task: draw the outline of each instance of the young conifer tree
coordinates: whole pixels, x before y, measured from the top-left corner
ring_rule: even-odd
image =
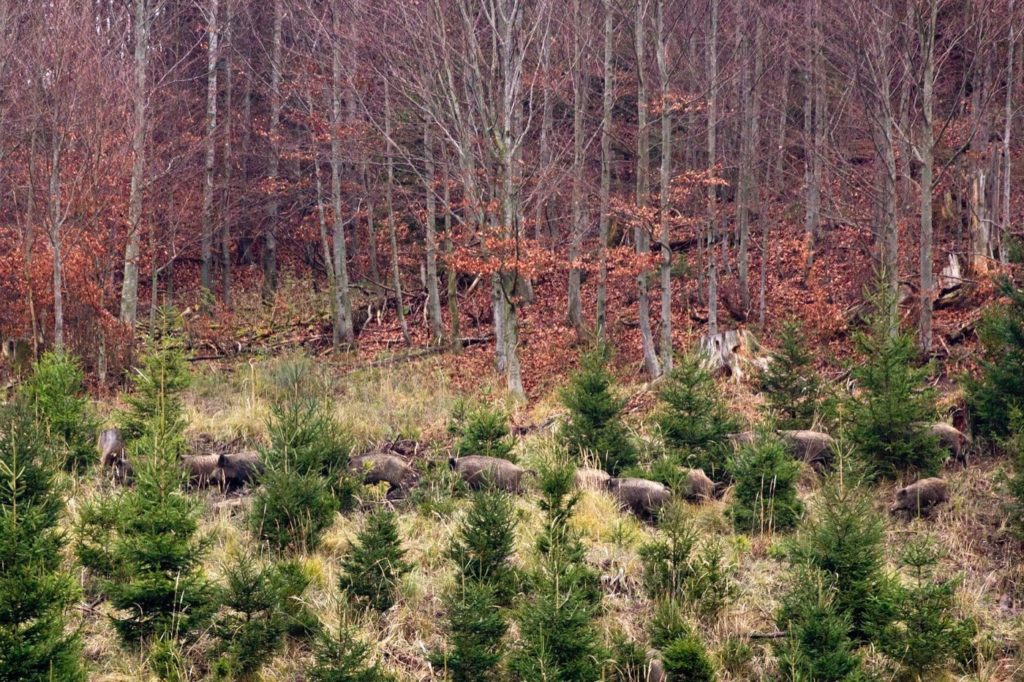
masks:
[[[613,475],[636,463],[636,450],[621,420],[621,414],[625,401],[614,396],[614,377],[608,369],[609,352],[606,346],[600,346],[582,356],[580,367],[572,376],[561,394],[562,402],[569,412],[570,418],[560,434],[571,456],[594,456],[602,469]]]
[[[682,467],[703,469],[708,476],[717,481],[727,480],[728,435],[741,429],[740,423],[728,407],[706,365],[703,356],[698,353],[692,353],[681,358],[672,370],[664,379],[659,395],[661,403],[657,419],[658,426],[667,451]]]
[[[516,522],[514,501],[508,494],[497,491],[476,493],[466,516],[460,525],[447,554],[458,565],[457,583],[445,599],[449,649],[434,656],[434,660],[456,682],[492,679],[504,652],[503,638],[509,626],[502,608],[507,605],[515,589],[515,575],[508,561],[514,547]]]
[[[804,344],[802,328],[796,320],[789,320],[784,323],[780,336],[778,349],[771,354],[768,366],[761,376],[761,385],[766,401],[766,406],[779,429],[811,429],[818,412],[822,397],[821,379],[813,365],[813,357]]]
[[[315,663],[309,674],[310,682],[392,682],[395,678],[381,670],[377,664],[370,662],[372,647],[358,640],[351,629],[343,624],[333,634],[324,628],[315,644]]]
[[[47,352],[33,366],[31,375],[23,386],[19,398],[28,404],[41,428],[61,451],[64,468],[84,472],[95,460],[95,437],[97,422],[90,407],[90,403],[84,387],[84,375],[78,360],[65,352]]]
[[[474,455],[494,457],[514,461],[515,438],[511,435],[508,423],[508,415],[503,411],[482,406],[477,409],[470,411],[457,429],[459,437],[455,447],[455,454],[461,457]]]
[[[63,504],[55,478],[57,462],[47,448],[45,436],[39,432],[30,415],[19,409],[0,408],[0,680],[35,682],[62,680],[73,682],[86,679],[81,657],[81,642],[78,633],[68,625],[70,610],[78,595],[75,579],[61,568],[64,537],[58,527]]]
[[[134,390],[123,422],[133,435],[128,454],[135,470],[135,487],[117,497],[87,505],[80,516],[78,558],[100,576],[101,588],[115,609],[114,625],[125,643],[154,638],[181,638],[187,640],[197,635],[216,609],[212,587],[202,568],[206,544],[199,532],[200,502],[182,491],[185,474],[178,460],[186,447],[184,436],[185,421],[180,394],[190,381],[183,347],[168,323],[159,337],[152,338],[133,378]]]
[[[791,561],[796,565],[819,571],[828,579],[825,587],[832,592],[835,610],[849,621],[851,638],[860,643],[873,639],[893,618],[893,585],[891,577],[885,572],[885,521],[873,508],[871,494],[857,484],[862,476],[849,470],[835,475],[823,484],[820,498],[791,548]]]
[[[851,374],[859,390],[846,400],[847,435],[878,476],[892,476],[909,469],[924,475],[935,475],[944,456],[937,439],[927,427],[936,418],[935,393],[925,382],[930,372],[929,367],[915,367],[917,352],[912,335],[901,329],[885,285],[879,285],[876,293],[869,297],[875,311],[870,317],[867,331],[855,334],[855,340],[861,359],[852,369]]]
[[[538,541],[540,565],[533,577],[533,593],[520,605],[516,617],[521,637],[519,646],[510,658],[510,668],[515,680],[557,679],[567,682],[592,682],[600,675],[601,646],[593,620],[600,604],[601,594],[598,576],[584,561],[585,547],[569,522],[579,497],[573,492],[574,467],[567,465],[544,468],[540,473],[541,507],[545,514],[545,527]]]
[[[1020,369],[1024,364],[1024,290],[1007,278],[999,283],[1007,302],[994,304],[986,310],[978,329],[981,352],[981,376],[966,381],[968,405],[971,411],[972,426],[977,434],[992,439],[1003,438],[1011,434],[1011,416],[1014,410],[1024,410],[1024,373]]]
[[[878,639],[880,649],[901,666],[908,679],[931,679],[953,659],[962,660],[972,658],[972,641],[978,630],[973,619],[959,617],[956,612],[955,603],[958,579],[939,581],[933,576],[941,555],[928,537],[910,541],[901,560],[911,581],[896,588],[895,617]]]
[[[395,601],[400,580],[412,567],[404,560],[405,552],[400,541],[396,513],[389,511],[379,511],[369,515],[364,526],[341,562],[340,589],[361,605],[383,612],[391,608]]]
[[[737,530],[741,532],[760,533],[790,530],[796,526],[803,514],[803,504],[798,498],[796,485],[801,465],[793,459],[777,436],[770,432],[758,433],[757,440],[751,445],[742,447],[733,459],[731,470],[735,484],[733,501],[729,508],[729,513]]]

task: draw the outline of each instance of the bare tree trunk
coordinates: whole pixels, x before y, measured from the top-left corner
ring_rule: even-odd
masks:
[[[546,87],[542,89],[542,115],[539,145],[540,164],[542,169],[551,169],[552,157],[550,138],[552,134],[553,120],[553,99],[550,94],[551,88]],[[535,237],[541,244],[545,234],[550,238],[547,212],[548,208],[547,192],[540,192],[535,207]],[[550,75],[551,41],[550,36],[546,36],[541,48],[541,69],[546,79]]]
[[[442,181],[444,185],[443,192],[444,214],[445,247],[447,259],[446,265],[447,287],[447,302],[450,320],[450,343],[453,351],[458,354],[462,349],[460,334],[458,299],[458,275],[454,262],[454,246],[450,191],[450,182],[447,157],[443,163]]]
[[[444,332],[438,287],[437,258],[435,172],[432,125],[429,121],[424,124],[424,150],[426,185],[426,227],[425,231],[426,249],[426,283],[428,298],[428,314],[433,341],[440,341],[443,337]]]
[[[920,249],[920,298],[919,345],[924,354],[931,353],[932,337],[932,314],[935,295],[933,277],[933,207],[932,203],[934,158],[933,123],[933,90],[935,81],[934,48],[937,16],[938,0],[929,0],[929,19],[922,28],[920,38],[923,61],[923,74],[921,88],[922,123],[920,132],[921,192],[920,218],[921,222]]]
[[[671,238],[669,218],[671,183],[672,143],[672,121],[667,43],[668,39],[664,17],[666,0],[658,0],[656,22],[657,39],[656,58],[658,69],[661,100],[661,153],[659,199],[659,214],[661,263],[660,270],[661,300],[661,333],[660,344],[662,371],[667,372],[671,371],[673,363],[672,312],[672,253],[670,244]]]
[[[61,154],[60,147],[62,143],[56,139],[58,133],[53,133],[48,199],[49,209],[49,217],[48,234],[52,251],[52,275],[54,306],[54,349],[60,351],[64,349],[63,263],[62,244],[62,233],[63,219],[61,201],[61,189],[60,174]]]
[[[201,305],[205,310],[212,294],[212,279],[214,203],[214,181],[217,119],[219,38],[218,16],[219,0],[209,0],[207,7],[207,41],[208,45],[206,110],[205,119],[205,140],[204,177],[202,207],[201,260],[200,280],[201,292]]]
[[[711,0],[710,32],[706,47],[709,83],[707,109],[707,144],[709,173],[714,173],[717,159],[716,146],[718,75],[717,42],[719,0]],[[708,259],[708,335],[714,337],[718,334],[717,315],[718,310],[717,283],[717,272],[715,248],[718,239],[717,226],[716,186],[709,185],[707,191],[707,237]]]
[[[820,224],[822,168],[822,161],[825,127],[824,110],[825,104],[822,59],[820,12],[820,0],[808,0],[813,5],[808,13],[808,40],[812,40],[812,54],[808,57],[809,65],[806,87],[810,89],[805,95],[805,128],[806,180],[807,188],[805,222],[805,230],[809,243],[807,257],[804,268],[804,278],[808,277],[813,266]]]
[[[578,338],[582,338],[584,332],[581,305],[581,272],[580,263],[585,216],[583,208],[583,176],[584,170],[583,145],[585,132],[583,128],[583,116],[586,105],[583,77],[582,31],[584,23],[580,4],[580,0],[574,0],[573,7],[574,24],[573,29],[573,50],[572,83],[574,96],[573,101],[573,169],[572,192],[572,223],[570,228],[569,251],[568,306],[568,321],[575,331]]]
[[[271,50],[270,115],[268,135],[269,139],[268,180],[271,194],[267,209],[268,223],[263,232],[263,265],[264,279],[262,296],[265,304],[271,303],[277,288],[277,248],[275,232],[277,226],[279,205],[276,186],[278,176],[280,152],[278,138],[278,131],[282,106],[282,101],[280,89],[281,83],[283,0],[273,0],[273,28]]]
[[[783,63],[783,69],[781,89],[779,100],[779,112],[775,145],[776,153],[771,181],[773,190],[776,195],[781,195],[783,191],[783,177],[785,166],[786,146],[787,138],[786,133],[787,129],[789,89],[791,66],[788,54]]]
[[[349,347],[356,345],[351,301],[349,289],[348,261],[344,223],[342,214],[341,177],[343,171],[341,153],[342,81],[342,65],[340,40],[341,10],[338,0],[332,2],[332,20],[334,36],[332,42],[331,137],[331,184],[333,223],[333,262],[333,266],[334,322],[333,338],[335,350],[339,350],[341,339]]]
[[[227,48],[224,63],[225,109],[223,128],[224,138],[223,161],[223,196],[221,216],[220,245],[221,249],[222,303],[225,308],[230,308],[232,276],[231,249],[232,236],[231,223],[233,217],[230,212],[233,198],[232,177],[233,173],[232,164],[232,124],[233,78],[231,60],[232,47],[230,45],[233,16],[231,0],[228,0],[224,25],[224,40],[221,45]]]
[[[367,159],[364,153],[361,163],[361,173],[363,192],[366,199],[367,229],[367,254],[369,262],[369,276],[374,286],[381,286],[382,280],[379,270],[375,221],[375,207],[374,198],[370,190]]]
[[[384,84],[385,102],[386,170],[386,201],[387,221],[392,263],[391,274],[396,306],[396,311],[404,342],[406,346],[411,346],[411,338],[405,316],[400,276],[399,257],[393,203],[394,173],[394,165],[392,145],[391,114],[389,86],[386,79]]]
[[[604,341],[607,310],[608,247],[610,224],[611,140],[612,132],[612,118],[614,101],[613,28],[613,8],[610,0],[604,0],[605,17],[604,26],[604,73],[601,148],[601,170],[599,230],[600,234],[599,257],[599,267],[596,314],[596,335],[598,339]]]
[[[120,322],[133,329],[137,319],[140,245],[141,239],[140,229],[143,209],[143,189],[145,169],[145,148],[147,117],[146,113],[149,27],[149,10],[147,0],[134,0],[134,66],[132,152],[133,156],[129,200],[129,233],[125,253],[125,259],[121,298]]]
[[[1015,49],[1015,30],[1014,14],[1015,4],[1014,0],[1008,0],[1009,31],[1007,53],[1007,65],[1005,111],[1003,141],[1003,182],[1000,260],[1004,265],[1008,263],[1011,221],[1011,192],[1012,184],[1011,141],[1014,113],[1014,89],[1015,73],[1014,69]]]
[[[740,107],[741,112],[738,187],[736,217],[738,236],[738,250],[737,259],[738,281],[742,308],[746,312],[750,307],[749,266],[750,199],[753,168],[752,156],[753,148],[751,123],[753,119],[751,90],[752,84],[752,61],[753,57],[747,20],[745,14],[738,24],[740,35],[741,50]]]
[[[646,86],[645,59],[646,35],[646,14],[648,7],[648,0],[638,0],[636,5],[635,26],[635,42],[638,80],[637,101],[638,129],[638,154],[636,188],[636,202],[641,211],[648,206],[650,161],[649,136],[647,126],[648,106]],[[648,274],[644,270],[638,277],[639,298],[638,296],[639,322],[645,369],[649,379],[657,378],[662,372],[653,339],[650,317],[650,304],[648,290]],[[647,230],[642,224],[635,228],[636,252],[646,257],[650,253],[649,236]]]

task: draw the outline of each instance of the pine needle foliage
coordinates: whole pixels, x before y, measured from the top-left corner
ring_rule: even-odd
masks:
[[[363,528],[342,560],[339,588],[362,606],[382,612],[391,608],[396,600],[400,579],[412,569],[404,559],[405,551],[402,547],[395,513],[390,511],[378,511],[369,515]]]
[[[338,511],[338,503],[327,481],[316,474],[303,474],[294,470],[270,469],[262,476],[262,485],[254,494],[249,519],[250,529],[256,538],[277,552],[314,552],[319,546],[324,532],[331,526]]]
[[[781,330],[778,349],[771,353],[768,366],[761,376],[761,387],[765,397],[766,407],[780,429],[809,429],[813,425],[823,397],[822,381],[813,364],[813,357],[804,342],[803,328],[796,320],[786,320]]]
[[[435,663],[447,673],[447,677],[455,682],[472,682],[498,679],[498,667],[505,650],[504,637],[508,629],[508,624],[499,604],[494,586],[487,582],[465,580],[448,594],[445,600],[446,624],[449,646],[447,651],[433,657]]]
[[[191,639],[207,624],[216,607],[213,588],[201,568],[207,544],[198,531],[200,502],[182,491],[185,475],[178,459],[185,448],[183,414],[180,393],[189,383],[188,369],[180,342],[170,333],[149,341],[134,379],[135,390],[124,423],[134,435],[128,450],[135,469],[135,487],[119,496],[86,505],[78,525],[78,554],[82,564],[98,573],[102,593],[106,594],[115,610],[114,626],[126,644],[154,638]]]
[[[935,674],[946,667],[951,660],[964,660],[972,657],[972,641],[977,631],[974,620],[957,617],[955,603],[958,579],[939,581],[934,576],[940,555],[933,541],[926,537],[913,539],[907,546],[902,558],[904,569],[909,575],[909,583],[901,584],[896,590],[895,599],[897,616],[888,624],[878,642],[881,650],[898,663],[904,676],[916,680],[932,679]]]
[[[800,472],[800,463],[794,460],[778,437],[769,431],[761,431],[753,444],[741,447],[732,460],[731,470],[735,484],[733,500],[728,511],[735,528],[741,532],[758,533],[783,532],[795,528],[803,514],[804,506],[797,495],[797,482]]]
[[[994,440],[1007,437],[1011,432],[1011,416],[1014,410],[1024,410],[1024,355],[1024,290],[1005,277],[998,284],[1007,301],[990,306],[983,315],[977,331],[981,350],[981,374],[974,378],[968,377],[966,384],[967,401],[971,412],[972,426],[977,434]]]
[[[74,578],[62,570],[62,550],[65,539],[58,526],[63,506],[56,480],[57,459],[49,451],[45,435],[39,431],[31,416],[21,409],[0,408],[0,681],[45,682],[56,679],[74,682],[86,679],[81,657],[81,642],[78,633],[68,625],[70,610],[79,595]]]
[[[855,342],[861,358],[850,372],[860,390],[846,400],[847,435],[878,476],[892,477],[901,472],[913,471],[925,476],[936,474],[943,459],[943,452],[936,438],[927,427],[936,418],[935,393],[926,383],[931,368],[915,366],[917,352],[912,335],[901,329],[888,293],[883,285],[877,292],[869,296],[875,312],[870,316],[868,330],[855,334]]]
[[[682,467],[703,469],[707,475],[716,481],[727,480],[728,435],[741,429],[740,424],[723,398],[700,353],[691,353],[681,358],[664,379],[659,393],[660,405],[657,422],[666,450]]]
[[[516,614],[521,642],[510,658],[509,667],[514,679],[523,681],[548,679],[569,682],[591,682],[599,677],[603,653],[593,619],[600,604],[601,594],[597,574],[584,563],[585,548],[569,522],[578,498],[572,490],[573,467],[568,465],[545,466],[540,472],[541,507],[545,514],[545,527],[538,541],[540,564],[532,578],[533,592],[519,604]]]
[[[662,661],[665,671],[671,680],[685,680],[689,682],[714,682],[717,678],[716,670],[703,643],[696,634],[692,633],[680,637],[671,642],[662,652]]]
[[[491,585],[499,602],[507,605],[516,587],[516,576],[509,562],[514,549],[517,522],[514,499],[508,494],[500,491],[485,491],[473,494],[470,505],[453,538],[447,556],[457,564],[459,571],[458,582],[479,582]]]
[[[98,423],[92,412],[89,399],[84,388],[84,374],[80,364],[75,357],[65,352],[47,352],[33,365],[32,373],[21,389],[20,399],[28,404],[43,431],[49,435],[55,447],[59,449],[63,466],[69,470],[83,472],[91,466],[95,459],[95,447],[94,440]]]
[[[589,457],[596,458],[599,466],[613,475],[617,475],[624,469],[636,463],[637,452],[620,417],[626,401],[614,395],[615,378],[608,368],[610,358],[607,346],[599,346],[583,356],[578,370],[571,376],[567,385],[561,393],[561,399],[569,414],[569,420],[561,430],[561,437],[572,456],[585,460]]]
[[[836,474],[824,484],[819,502],[791,546],[790,557],[794,564],[818,571],[829,579],[825,587],[834,592],[834,605],[837,612],[849,620],[851,637],[858,642],[869,641],[893,618],[892,581],[885,571],[885,555],[884,551],[885,521],[873,508],[871,494],[850,480],[850,474]]]
[[[791,589],[784,597],[777,616],[777,623],[788,635],[774,647],[779,664],[779,679],[788,682],[799,682],[806,680],[825,682],[852,682],[863,678],[862,661],[856,650],[857,646],[851,636],[850,617],[836,606],[836,590],[830,578],[817,569],[804,567],[793,571],[791,578]]]
[[[458,438],[455,447],[455,452],[458,457],[476,455],[493,457],[514,461],[515,438],[511,435],[508,423],[509,417],[505,412],[485,406],[482,406],[469,412],[457,426]]]
[[[351,629],[342,624],[334,634],[324,631],[318,638],[315,648],[315,664],[309,672],[310,682],[392,682],[395,678],[381,670],[376,663],[370,663],[372,650],[370,646],[358,640]]]

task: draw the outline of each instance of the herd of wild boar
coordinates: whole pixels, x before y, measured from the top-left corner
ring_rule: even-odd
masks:
[[[701,502],[719,495],[722,490],[700,468],[687,471],[679,489],[673,491],[663,483],[635,477],[616,478],[597,468],[579,468],[574,476],[577,490],[606,490],[626,509],[643,519],[651,520],[675,494],[691,502]],[[235,453],[188,455],[180,459],[190,488],[215,487],[227,493],[237,491],[255,483],[264,470],[259,454],[251,450]],[[349,463],[349,472],[368,485],[388,483],[387,500],[400,500],[418,484],[421,474],[405,452],[370,452],[353,457]],[[535,473],[502,458],[473,455],[449,458],[448,464],[471,489],[491,487],[517,494],[523,490],[524,478]],[[777,432],[792,456],[820,470],[829,467],[834,444],[833,438],[825,433],[807,430]],[[941,478],[925,478],[898,490],[890,511],[894,513],[921,514],[948,499],[948,487]],[[102,468],[114,481],[125,484],[131,483],[133,468],[127,456],[123,436],[117,428],[100,431],[97,442]],[[949,455],[951,461],[965,466],[971,439],[950,424],[936,423],[929,426]],[[729,435],[733,447],[752,444],[757,436],[749,431]]]

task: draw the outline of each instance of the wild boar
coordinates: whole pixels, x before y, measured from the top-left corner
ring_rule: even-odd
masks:
[[[97,441],[97,445],[102,469],[109,474],[114,481],[120,483],[129,483],[133,476],[133,469],[126,456],[126,450],[122,434],[119,429],[109,428],[100,432]]]
[[[594,468],[578,468],[575,473],[574,478],[574,482],[576,490],[603,490],[607,489],[607,481],[611,478],[608,473],[600,469]]]
[[[972,440],[968,435],[960,431],[950,424],[936,421],[928,426],[929,431],[938,438],[940,444],[949,454],[949,461],[965,467],[968,462],[968,456]]]
[[[743,446],[752,445],[756,439],[756,434],[752,431],[745,431],[741,432],[727,434],[726,437],[732,446],[737,449]]]
[[[671,498],[671,493],[666,486],[658,482],[637,478],[609,478],[607,485],[608,489],[621,505],[627,508],[640,517],[646,519],[652,519],[656,517],[657,513]]]
[[[646,672],[645,682],[664,682],[668,679],[661,658],[661,653],[656,650],[652,649],[647,651],[645,668]]]
[[[947,501],[949,497],[948,486],[942,478],[925,478],[917,481],[896,491],[896,498],[889,512],[895,514],[901,512],[914,516],[926,513],[936,506]]]
[[[783,430],[778,432],[782,439],[789,449],[793,457],[816,467],[825,467],[830,462],[834,440],[831,436],[825,433],[808,430]]]
[[[450,459],[449,464],[472,489],[480,489],[492,486],[498,489],[518,494],[522,488],[522,477],[528,471],[508,461],[500,458],[475,455]]]
[[[713,499],[715,495],[715,484],[705,473],[702,469],[691,469],[687,471],[684,491],[682,491],[685,498],[691,501],[701,502]]]
[[[257,452],[253,451],[244,451],[239,453],[219,454],[215,476],[216,482],[226,491],[236,490],[248,484],[254,484],[258,478],[264,471],[264,466]]]
[[[109,428],[101,431],[98,436],[97,443],[97,448],[100,456],[101,466],[105,468],[113,466],[116,460],[124,457],[125,451],[125,446],[122,434],[119,429],[113,428]]]
[[[410,464],[397,455],[378,453],[369,453],[351,458],[348,468],[351,474],[362,477],[361,479],[364,484],[371,485],[386,481],[390,486],[389,490],[409,487],[415,483],[418,478],[418,473]]]
[[[214,453],[210,455],[186,455],[181,458],[181,464],[188,477],[187,486],[191,488],[197,488],[206,487],[215,479],[215,475],[218,470],[218,466],[220,457]]]

